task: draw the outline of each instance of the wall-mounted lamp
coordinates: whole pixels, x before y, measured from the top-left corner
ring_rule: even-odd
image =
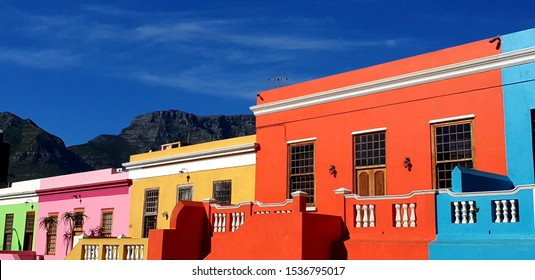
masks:
[[[499,35],[495,37],[490,40],[489,39],[489,43],[495,43],[493,42],[497,41],[496,48],[496,50],[500,49],[501,43],[501,38]]]
[[[25,202],[26,205],[33,202],[31,199],[27,199]],[[31,209],[35,208],[33,207],[35,206],[31,205]]]
[[[81,195],[77,194],[79,195],[73,195],[73,199],[79,199],[80,204],[82,200],[81,198]]]
[[[181,174],[187,173],[186,180],[187,178],[187,182],[189,182],[190,178],[189,172],[187,168],[183,168],[178,172]]]
[[[336,177],[337,171],[335,166],[333,165],[331,165],[329,169],[329,174],[335,177]]]
[[[168,212],[164,210],[164,211],[161,212],[162,217],[166,219],[167,219],[168,215]]]
[[[404,158],[403,164],[404,168],[407,168],[409,172],[410,171],[412,170],[412,165],[410,157],[405,157],[405,160]]]

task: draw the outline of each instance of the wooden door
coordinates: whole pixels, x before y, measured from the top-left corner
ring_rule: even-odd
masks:
[[[359,196],[380,196],[386,194],[386,168],[377,168],[374,169],[357,170],[357,188]]]

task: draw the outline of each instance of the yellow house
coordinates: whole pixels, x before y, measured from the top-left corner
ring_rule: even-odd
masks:
[[[170,224],[169,217],[178,200],[188,200],[201,201],[207,198],[214,198],[222,204],[234,204],[245,201],[254,201],[255,195],[256,135],[247,136],[193,145],[185,145],[179,142],[162,145],[161,150],[130,156],[130,162],[122,164],[129,171],[129,178],[133,180],[131,188],[131,203],[129,236],[135,238],[147,238],[149,229],[168,229]]]

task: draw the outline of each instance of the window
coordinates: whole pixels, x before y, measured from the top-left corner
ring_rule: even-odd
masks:
[[[531,112],[531,121],[532,139],[532,157],[534,164],[535,162],[535,109],[532,109]],[[534,169],[534,174],[535,172],[535,163],[533,167]]]
[[[101,217],[101,223],[100,228],[102,236],[107,237],[111,237],[112,235],[113,214],[113,210],[102,210]]]
[[[220,181],[214,181],[213,184],[213,198],[217,200],[220,203],[226,204],[230,204],[231,202],[231,180],[224,180]]]
[[[150,229],[156,229],[157,222],[159,191],[158,189],[148,189],[145,193],[144,212],[143,229],[143,233],[142,237],[147,238]]]
[[[290,198],[292,193],[296,191],[302,191],[308,194],[307,199],[307,204],[315,204],[315,178],[314,142],[307,142],[305,143],[298,143],[289,145],[288,149],[289,167],[289,189],[288,197]]]
[[[76,236],[80,235],[84,233],[83,229],[84,221],[84,209],[75,209],[74,212],[75,215],[73,231],[73,237]]]
[[[26,213],[26,219],[25,228],[24,239],[23,250],[26,251],[32,251],[35,221],[35,212],[31,211]]]
[[[14,214],[6,214],[5,219],[4,238],[3,246],[3,250],[7,250],[7,251],[11,250],[13,231],[13,226]]]
[[[53,222],[48,224],[47,233],[46,254],[49,255],[55,255],[56,248],[57,234],[57,227],[58,215],[56,214],[51,214],[50,213],[49,218],[55,221]]]
[[[178,186],[177,189],[177,202],[183,200],[191,201],[192,199],[192,190],[193,186],[191,185],[185,185],[181,186]]]
[[[451,188],[451,171],[457,166],[472,168],[474,167],[473,153],[472,120],[437,124],[432,126],[433,148],[434,178],[435,188]]]
[[[386,138],[385,131],[370,133],[354,135],[355,179],[357,193],[361,196],[374,196],[385,195],[386,191]]]

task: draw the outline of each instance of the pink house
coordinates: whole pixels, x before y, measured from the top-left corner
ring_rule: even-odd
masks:
[[[41,180],[41,185],[37,193],[39,201],[38,217],[37,224],[44,219],[57,221],[57,224],[52,223],[46,228],[37,226],[35,250],[38,256],[42,255],[46,260],[58,259],[62,260],[70,252],[72,244],[76,245],[80,235],[114,237],[128,233],[129,225],[130,192],[131,180],[127,178],[129,173],[114,169],[104,169],[95,171],[45,178]],[[71,227],[63,221],[62,217],[66,212],[75,213],[83,213],[86,217],[83,223],[74,223],[71,234]]]

